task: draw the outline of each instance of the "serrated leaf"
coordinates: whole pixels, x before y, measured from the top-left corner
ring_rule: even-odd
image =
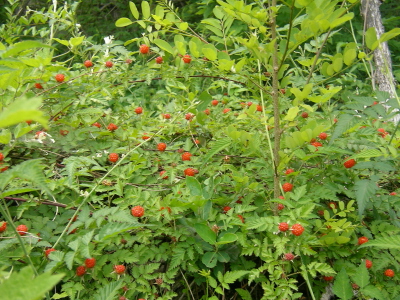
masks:
[[[121,280],[119,281],[113,281],[105,285],[101,288],[97,290],[97,292],[94,296],[93,300],[111,300],[115,299],[115,296],[119,293],[119,289],[120,289],[123,283],[123,281]]]
[[[236,241],[238,237],[237,236],[236,234],[230,233],[225,233],[222,237],[218,238],[217,244],[219,245],[231,243]]]
[[[345,114],[340,116],[336,125],[335,129],[331,137],[330,142],[329,144],[331,145],[335,139],[342,135],[345,131],[349,129],[352,123],[351,121],[354,119],[354,116],[347,114]]]
[[[364,150],[357,154],[351,156],[349,159],[351,158],[355,159],[356,158],[367,158],[378,157],[383,156],[383,153],[377,149],[366,149],[368,150]]]
[[[71,251],[67,252],[64,258],[64,260],[68,269],[71,270],[72,270],[74,258],[76,253],[75,251]],[[51,256],[51,253],[50,254]]]
[[[342,268],[342,270],[336,275],[334,283],[332,289],[335,294],[339,297],[344,300],[348,300],[353,298],[353,292],[352,287],[350,283],[350,280],[344,268]]]
[[[106,225],[102,226],[98,235],[97,238],[99,241],[107,239],[124,232],[138,228],[140,228],[147,225],[139,223],[133,220],[131,224],[125,223],[107,223]]]
[[[198,180],[190,176],[187,176],[186,179],[186,184],[189,189],[192,196],[202,196],[202,187]]]
[[[238,279],[243,276],[248,274],[250,272],[248,271],[229,271],[225,273],[223,277],[223,282],[227,284],[229,284],[233,283]]]
[[[359,267],[358,267],[356,272],[353,277],[352,277],[355,283],[361,288],[362,288],[368,285],[369,283],[370,277],[368,271],[366,267],[365,262],[362,262]]]
[[[231,139],[229,138],[224,138],[226,139],[221,139],[215,142],[212,147],[208,152],[202,159],[203,164],[201,165],[203,166],[207,163],[210,158],[224,149],[228,147],[231,143]]]
[[[382,300],[387,300],[387,299],[377,287],[372,285],[369,285],[360,290],[364,295],[368,297],[372,297],[373,299]]]
[[[362,179],[364,180],[357,180],[354,186],[354,190],[358,206],[358,212],[360,217],[362,216],[366,207],[366,204],[372,196],[374,196],[376,191],[378,188],[375,181],[366,179]]]
[[[196,230],[196,231],[201,238],[208,243],[213,245],[216,243],[216,239],[217,237],[215,232],[210,229],[207,225],[199,223],[198,223],[194,225],[194,227]]]
[[[250,292],[246,290],[239,288],[234,290],[240,295],[243,300],[252,300],[252,298]]]
[[[374,247],[382,249],[400,249],[400,235],[394,235],[396,236],[381,237],[375,238],[377,239],[370,240],[366,243],[362,244],[359,248],[370,247]]]

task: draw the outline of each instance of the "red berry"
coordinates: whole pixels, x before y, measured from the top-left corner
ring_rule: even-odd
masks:
[[[354,159],[350,159],[350,160],[345,161],[343,165],[344,165],[345,168],[352,168],[355,164],[356,166],[356,161]]]
[[[294,172],[294,170],[292,169],[287,169],[285,172],[286,175],[288,175]]]
[[[319,142],[314,142],[310,144],[317,148],[320,147],[321,147],[324,145]]]
[[[3,222],[3,223],[0,227],[0,233],[4,232],[5,230],[6,232],[7,226],[7,222]]]
[[[280,92],[283,94],[287,93],[286,92],[286,90],[284,89],[280,89]]]
[[[211,104],[214,106],[218,105],[219,101],[214,99],[214,100],[211,101]]]
[[[62,74],[59,74],[55,75],[55,77],[56,81],[61,83],[62,82],[65,80],[65,76]]]
[[[3,161],[4,157],[4,156],[0,151],[0,161]]]
[[[199,143],[200,145],[200,141],[197,139],[193,142],[198,145]]]
[[[319,134],[319,138],[322,140],[326,140],[328,135],[326,134],[328,133],[323,132]]]
[[[323,279],[326,281],[331,281],[335,278],[332,276],[323,276]]]
[[[205,111],[204,109],[204,113],[207,115],[210,115],[210,109],[206,109]]]
[[[127,64],[131,64],[132,62],[132,60],[130,59],[126,59],[125,63]]]
[[[60,130],[60,134],[64,136],[65,136],[70,132],[67,130]]]
[[[135,109],[135,113],[138,114],[142,114],[143,110],[143,108],[142,107],[138,107]]]
[[[361,245],[369,241],[370,240],[366,237],[364,236],[359,238],[358,239],[358,245]]]
[[[282,188],[284,192],[288,192],[292,190],[293,189],[293,185],[290,183],[284,183],[282,186]]]
[[[141,206],[136,206],[132,208],[131,211],[132,216],[137,217],[142,217],[144,214],[144,208]]]
[[[4,172],[10,167],[6,166],[2,168],[0,168],[0,173]],[[0,163],[0,167],[2,164],[3,163]]]
[[[195,116],[191,113],[189,113],[185,115],[185,119],[188,120],[190,120]]]
[[[113,63],[110,61],[106,61],[105,64],[106,67],[109,68],[113,67]]]
[[[35,83],[35,87],[38,89],[43,89],[43,86],[39,83]]]
[[[228,112],[232,109],[226,108],[224,109],[223,109],[222,113],[223,111],[223,114],[229,113]]]
[[[86,271],[86,268],[84,266],[81,266],[77,267],[76,271],[76,275],[80,277],[84,275],[85,275]]]
[[[167,176],[162,176],[167,172],[164,170],[160,172],[159,175],[162,179],[167,179],[170,177],[166,175]]]
[[[284,200],[285,198],[283,196],[279,196],[278,198]]]
[[[92,126],[94,126],[98,128],[101,128],[101,124],[97,122],[93,123]]]
[[[190,161],[191,159],[192,154],[188,152],[184,152],[181,157],[182,157],[182,160],[185,161]]]
[[[151,138],[150,137],[145,135],[143,135],[142,138],[142,140],[146,140]]]
[[[25,121],[28,125],[31,125],[32,121],[33,120],[29,120]]]
[[[257,111],[262,112],[262,106],[261,105],[257,105],[257,110],[256,108]]]
[[[46,250],[45,251],[45,256],[48,257],[51,252],[56,251],[54,248],[50,248]]]
[[[282,223],[279,223],[278,229],[282,232],[284,232],[288,230],[289,230],[289,226],[288,223],[284,222],[280,222]]]
[[[18,227],[16,228],[20,236],[22,236],[26,235],[26,232],[28,232],[28,227],[25,225],[18,225],[20,226],[16,226]]]
[[[395,192],[391,192],[392,193],[388,194],[394,196],[398,194]]]
[[[304,227],[300,224],[294,224],[293,226],[292,224],[291,231],[292,229],[292,234],[296,235],[297,236],[303,235],[302,234],[304,230]]]
[[[171,117],[171,115],[169,114],[163,114],[163,118],[166,119],[170,119]]]
[[[96,259],[94,258],[88,258],[85,260],[85,264],[86,268],[94,268],[96,264]]]
[[[194,176],[195,174],[195,170],[191,168],[188,168],[184,170],[184,175],[187,176]]]
[[[366,268],[369,269],[373,266],[373,265],[372,261],[371,261],[367,259],[365,261]]]
[[[123,296],[121,296],[117,299],[120,300],[127,300],[127,298]]]
[[[114,131],[118,129],[118,126],[112,123],[110,123],[107,128],[109,131]]]
[[[384,275],[388,277],[393,277],[395,276],[395,272],[391,269],[387,269],[386,271],[385,269]]]
[[[157,145],[157,149],[160,151],[165,151],[167,147],[168,146],[164,143],[160,143]]]
[[[149,49],[150,49],[148,45],[144,44],[142,44],[139,49],[140,53],[143,54],[147,54],[149,53]]]
[[[282,210],[286,207],[282,204],[280,202],[277,206],[278,211],[279,210]]]
[[[163,57],[160,56],[156,58],[155,61],[157,64],[162,64],[163,62]]]
[[[242,223],[245,223],[244,217],[242,215],[238,215],[238,216]]]
[[[125,266],[123,265],[117,265],[113,267],[115,268],[114,269],[115,273],[119,274],[123,274],[125,271]]]
[[[308,113],[307,112],[303,112],[301,115],[302,118],[308,118]]]
[[[189,64],[191,61],[191,56],[186,54],[186,55],[183,56],[182,59],[184,63]]]
[[[296,257],[291,253],[287,253],[285,254],[284,255],[284,259],[286,260],[290,260],[290,261],[294,259]]]
[[[110,153],[108,157],[108,160],[113,163],[117,162],[119,158],[119,155],[116,153]]]
[[[89,68],[93,66],[93,64],[90,60],[86,60],[84,63],[84,66],[87,68]]]
[[[248,102],[247,103],[248,108],[249,107],[254,103],[250,101]]]
[[[232,208],[230,206],[227,206],[223,207],[224,214],[225,213],[226,213]]]

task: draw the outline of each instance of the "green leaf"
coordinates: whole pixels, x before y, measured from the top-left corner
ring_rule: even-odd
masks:
[[[8,144],[11,140],[12,136],[11,131],[7,129],[5,129],[1,131],[0,136],[0,143],[4,144]]]
[[[143,17],[144,19],[148,19],[150,16],[150,6],[148,2],[146,1],[142,1],[141,4],[142,11]]]
[[[366,267],[365,262],[362,262],[355,273],[353,277],[352,277],[354,282],[361,288],[362,288],[368,285],[369,283],[370,277],[368,271]]]
[[[334,20],[334,21],[330,23],[330,29],[332,29],[339,26],[352,19],[353,19],[354,15],[353,11],[339,18]]]
[[[8,127],[9,126],[30,120],[38,122],[47,128],[47,120],[43,116],[43,112],[37,109],[42,105],[42,99],[38,97],[33,98],[29,99],[22,97],[12,103],[7,107],[0,113],[0,128]]]
[[[361,291],[364,295],[368,297],[372,297],[373,299],[382,300],[387,300],[387,299],[382,293],[380,289],[375,286],[371,285],[369,285],[364,288],[361,289]]]
[[[139,223],[133,219],[131,224],[125,223],[107,223],[106,225],[102,226],[98,235],[97,240],[101,241],[107,239],[124,232],[138,228],[140,228],[147,225]]]
[[[202,260],[203,264],[204,264],[209,268],[214,268],[216,266],[217,262],[217,253],[213,252],[207,252],[203,255]]]
[[[203,46],[202,51],[206,58],[212,61],[216,60],[217,58],[217,51],[214,45],[211,44],[207,44]]]
[[[209,105],[212,100],[212,98],[210,94],[206,91],[204,91],[200,94],[199,98],[200,102],[197,106],[196,109],[200,112],[205,110]]]
[[[158,47],[165,51],[171,53],[169,54],[173,54],[173,49],[169,43],[163,40],[159,39],[155,39],[154,42]]]
[[[207,225],[200,223],[196,223],[194,226],[195,229],[198,234],[202,239],[208,243],[213,245],[216,243],[216,239],[217,237],[215,232],[210,229]]]
[[[137,21],[139,18],[139,13],[135,4],[135,2],[134,4],[131,0],[129,3],[129,5],[130,9],[133,16]]]
[[[366,204],[371,197],[375,195],[375,193],[378,188],[375,181],[366,179],[362,179],[364,180],[359,180],[355,182],[354,189],[356,198],[358,206],[358,213],[361,218],[363,214],[366,206]]]
[[[213,156],[229,146],[231,143],[231,139],[229,138],[223,138],[225,139],[221,139],[215,142],[212,147],[204,157],[203,156],[202,162],[203,162],[202,166],[204,166],[212,156]],[[202,169],[201,167],[200,169]]]
[[[202,189],[201,185],[198,181],[198,180],[190,176],[188,176],[186,177],[186,181],[187,187],[188,187],[190,191],[192,196],[202,196]]]
[[[284,120],[292,122],[290,121],[293,121],[297,116],[299,111],[299,107],[297,106],[293,106],[295,107],[291,107],[288,111],[285,117],[284,116]]]
[[[398,35],[400,35],[400,28],[395,28],[387,32],[383,33],[379,39],[379,42],[382,43],[383,43],[391,39],[392,39]]]
[[[217,244],[219,245],[231,243],[236,241],[238,237],[237,236],[236,234],[230,233],[225,233],[222,237],[218,238]]]
[[[351,156],[349,159],[351,158],[355,159],[356,158],[367,158],[378,157],[383,156],[383,153],[377,149],[369,149],[361,151],[361,152]]]
[[[336,296],[337,296],[344,300],[348,300],[353,298],[353,292],[352,287],[350,283],[350,280],[344,268],[342,268],[342,269],[337,275],[334,283],[332,289]]]
[[[75,37],[70,39],[69,42],[72,47],[75,47],[81,44],[83,41],[85,37],[83,36],[79,37]]]
[[[376,30],[374,27],[370,27],[366,32],[365,36],[366,38],[366,43],[367,47],[371,50],[375,50],[378,45],[378,41],[377,37]]]
[[[250,292],[246,290],[239,288],[234,290],[240,295],[243,300],[252,300],[252,298]]]
[[[330,139],[330,143],[329,144],[331,145],[335,139],[342,135],[345,131],[349,129],[352,123],[351,121],[354,119],[354,116],[347,114],[345,114],[340,116],[336,125],[336,127]]]
[[[128,18],[121,18],[117,20],[115,24],[116,27],[125,27],[130,25],[134,23]]]
[[[61,279],[65,275],[63,274],[52,275],[49,273],[44,273],[34,278],[32,267],[25,267],[18,273],[14,271],[9,278],[5,280],[0,284],[1,296],[1,300],[36,300],[43,299],[45,293],[52,289]]]
[[[94,296],[93,300],[114,300],[116,296],[119,292],[123,283],[123,279],[118,281],[113,281],[105,285],[101,288],[97,290],[97,292]]]
[[[357,52],[356,49],[348,49],[348,50],[344,52],[343,56],[344,62],[347,66],[351,65],[354,60],[357,56]]]
[[[3,59],[11,56],[15,56],[21,52],[27,50],[32,50],[32,52],[34,48],[54,48],[50,46],[36,41],[24,41],[15,44],[9,47],[7,51],[6,51],[1,55]]]
[[[362,244],[359,248],[370,247],[374,247],[382,249],[400,249],[400,238],[399,234],[394,236],[383,237],[379,237],[373,240],[370,240],[366,243]]]

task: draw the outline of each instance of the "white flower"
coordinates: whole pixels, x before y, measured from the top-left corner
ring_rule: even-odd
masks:
[[[80,196],[87,197],[89,196],[89,192],[87,191],[80,191]]]
[[[104,38],[105,44],[111,44],[114,38],[115,37],[111,35],[111,36],[106,37]]]

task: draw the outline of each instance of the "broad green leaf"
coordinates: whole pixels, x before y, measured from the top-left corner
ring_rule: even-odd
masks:
[[[214,45],[211,44],[207,44],[203,46],[202,51],[206,58],[212,61],[216,60],[217,58],[217,51]]]
[[[236,241],[238,237],[237,236],[236,234],[230,233],[225,233],[222,237],[218,238],[217,244],[219,245],[231,243]]]
[[[141,5],[143,17],[144,19],[148,19],[150,16],[150,6],[148,2],[146,1],[141,1]]]
[[[85,37],[83,36],[79,37],[75,37],[70,39],[69,42],[72,47],[75,47],[81,44],[83,41]]]
[[[211,252],[207,252],[203,255],[202,260],[203,264],[204,264],[209,268],[214,268],[217,264],[217,253]]]
[[[365,36],[366,40],[366,44],[369,49],[371,50],[375,50],[378,45],[378,41],[377,37],[376,30],[374,27],[370,27],[366,32]]]
[[[198,181],[198,180],[190,176],[187,176],[186,179],[186,184],[190,191],[192,196],[202,196],[202,189],[201,185]]]
[[[336,296],[337,296],[341,299],[346,300],[352,299],[353,297],[353,291],[352,287],[350,283],[350,280],[344,268],[342,268],[342,270],[336,275],[334,283],[332,289]]]
[[[377,239],[370,240],[366,243],[362,244],[359,248],[371,247],[375,247],[381,249],[400,249],[400,238],[399,234],[394,236],[382,237],[375,238]]]
[[[197,44],[193,41],[189,41],[189,46],[190,52],[195,58],[196,56],[196,58],[200,56],[200,53],[197,47]]]
[[[206,225],[201,223],[196,223],[194,226],[194,227],[201,238],[208,243],[214,245],[216,242],[216,237],[217,239],[216,233],[209,228],[210,227]]]
[[[135,2],[134,4],[131,0],[129,3],[131,14],[132,12],[133,17],[137,20],[139,19],[139,13],[135,4]]]
[[[173,49],[169,43],[163,40],[159,39],[155,39],[154,42],[158,47],[165,51],[171,53],[169,54],[173,54]]]
[[[4,144],[8,144],[11,140],[12,137],[11,133],[9,129],[3,129],[0,134],[0,143]]]
[[[395,28],[387,32],[383,33],[379,39],[379,42],[382,43],[383,43],[389,40],[394,38],[395,37],[400,34],[400,28]]]
[[[125,27],[130,25],[134,23],[129,19],[127,18],[121,18],[117,20],[115,24],[116,27]]]
[[[291,107],[288,111],[285,117],[284,116],[284,120],[289,121],[293,121],[297,116],[299,111],[299,107],[297,106],[293,106],[295,107]]]
[[[357,270],[352,277],[353,281],[361,288],[363,288],[369,284],[370,277],[364,261],[358,266]]]
[[[387,297],[384,296],[380,289],[375,286],[371,285],[368,285],[362,289],[361,290],[364,295],[368,297],[372,297],[372,299],[383,300],[387,300]]]
[[[229,255],[225,252],[218,252],[217,255],[217,260],[220,262],[226,263],[230,261],[230,259]]]
[[[344,52],[343,57],[344,62],[347,66],[351,65],[353,61],[354,61],[357,56],[357,52],[356,49],[348,49],[348,50]]]
[[[338,53],[340,54],[336,54],[333,60],[333,68],[335,72],[340,72],[343,66],[343,61],[342,54]]]
[[[63,45],[68,47],[70,46],[69,41],[65,40],[63,40],[56,38],[54,38],[52,39]]]
[[[33,271],[30,267],[26,267],[19,271],[20,272],[13,271],[10,277],[6,279],[0,284],[1,296],[1,300],[36,300],[43,299],[45,293],[52,289],[64,276],[64,274],[53,275],[50,273],[44,273],[36,277],[34,276]]]
[[[23,41],[10,46],[5,52],[1,54],[1,55],[3,59],[12,56],[14,56],[25,50],[32,50],[32,52],[34,48],[52,48],[51,46],[41,43],[37,41],[31,41],[27,40],[29,41]]]
[[[330,29],[332,29],[339,26],[352,19],[353,19],[354,15],[355,14],[351,12],[337,19],[330,23]]]

